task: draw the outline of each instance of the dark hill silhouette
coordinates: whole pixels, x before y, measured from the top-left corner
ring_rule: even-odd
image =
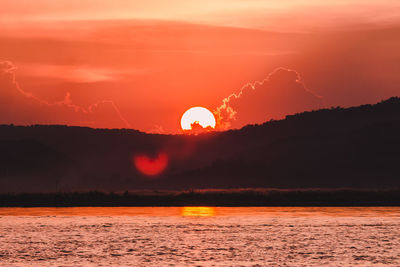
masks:
[[[267,122],[261,125],[249,125],[241,129],[195,135],[171,135],[149,134],[134,130],[120,129],[94,129],[82,127],[71,127],[59,125],[37,125],[28,127],[8,125],[0,125],[0,192],[31,192],[103,190],[110,191],[147,189],[154,190],[166,189],[173,190],[204,188],[368,188],[400,188],[400,98],[391,98],[374,105],[364,105],[359,107],[326,109],[287,116],[284,120]],[[148,178],[135,169],[132,158],[137,154],[144,154],[151,158],[161,152],[166,153],[169,159],[167,169],[159,176]]]

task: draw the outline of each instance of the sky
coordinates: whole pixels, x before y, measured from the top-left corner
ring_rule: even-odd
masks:
[[[180,116],[192,106],[204,106],[215,114],[219,131],[282,118],[289,114],[335,106],[345,107],[377,102],[400,94],[400,1],[395,1],[279,0],[151,0],[145,1],[109,0],[1,0],[0,5],[0,124],[30,125],[35,124],[62,124],[106,128],[131,128],[154,133],[180,133]]]

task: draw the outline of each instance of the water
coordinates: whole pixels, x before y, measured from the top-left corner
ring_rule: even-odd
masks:
[[[340,266],[380,266],[387,265],[400,266],[400,208],[213,208],[209,207],[197,208],[138,208],[0,208],[0,266],[109,266],[113,265],[126,266],[266,266],[319,266],[323,265]]]

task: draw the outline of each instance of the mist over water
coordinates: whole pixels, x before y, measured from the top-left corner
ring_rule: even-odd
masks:
[[[277,207],[259,208],[168,207],[160,208],[132,207],[127,208],[0,208],[0,266],[83,266],[87,265],[100,266],[186,266],[190,265],[215,266],[230,266],[234,265],[253,266],[283,266],[319,266],[323,265],[340,266],[358,265],[365,266],[400,265],[400,208],[281,208]]]

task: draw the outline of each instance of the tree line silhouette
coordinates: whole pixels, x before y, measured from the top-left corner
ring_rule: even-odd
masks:
[[[306,189],[300,190],[254,189],[240,189],[238,190],[191,190],[178,192],[170,191],[155,191],[144,194],[139,192],[128,192],[120,193],[93,191],[85,192],[32,193],[8,194],[0,194],[0,207],[72,207],[87,206],[102,207],[125,206],[400,206],[400,189],[380,190],[338,189]]]

